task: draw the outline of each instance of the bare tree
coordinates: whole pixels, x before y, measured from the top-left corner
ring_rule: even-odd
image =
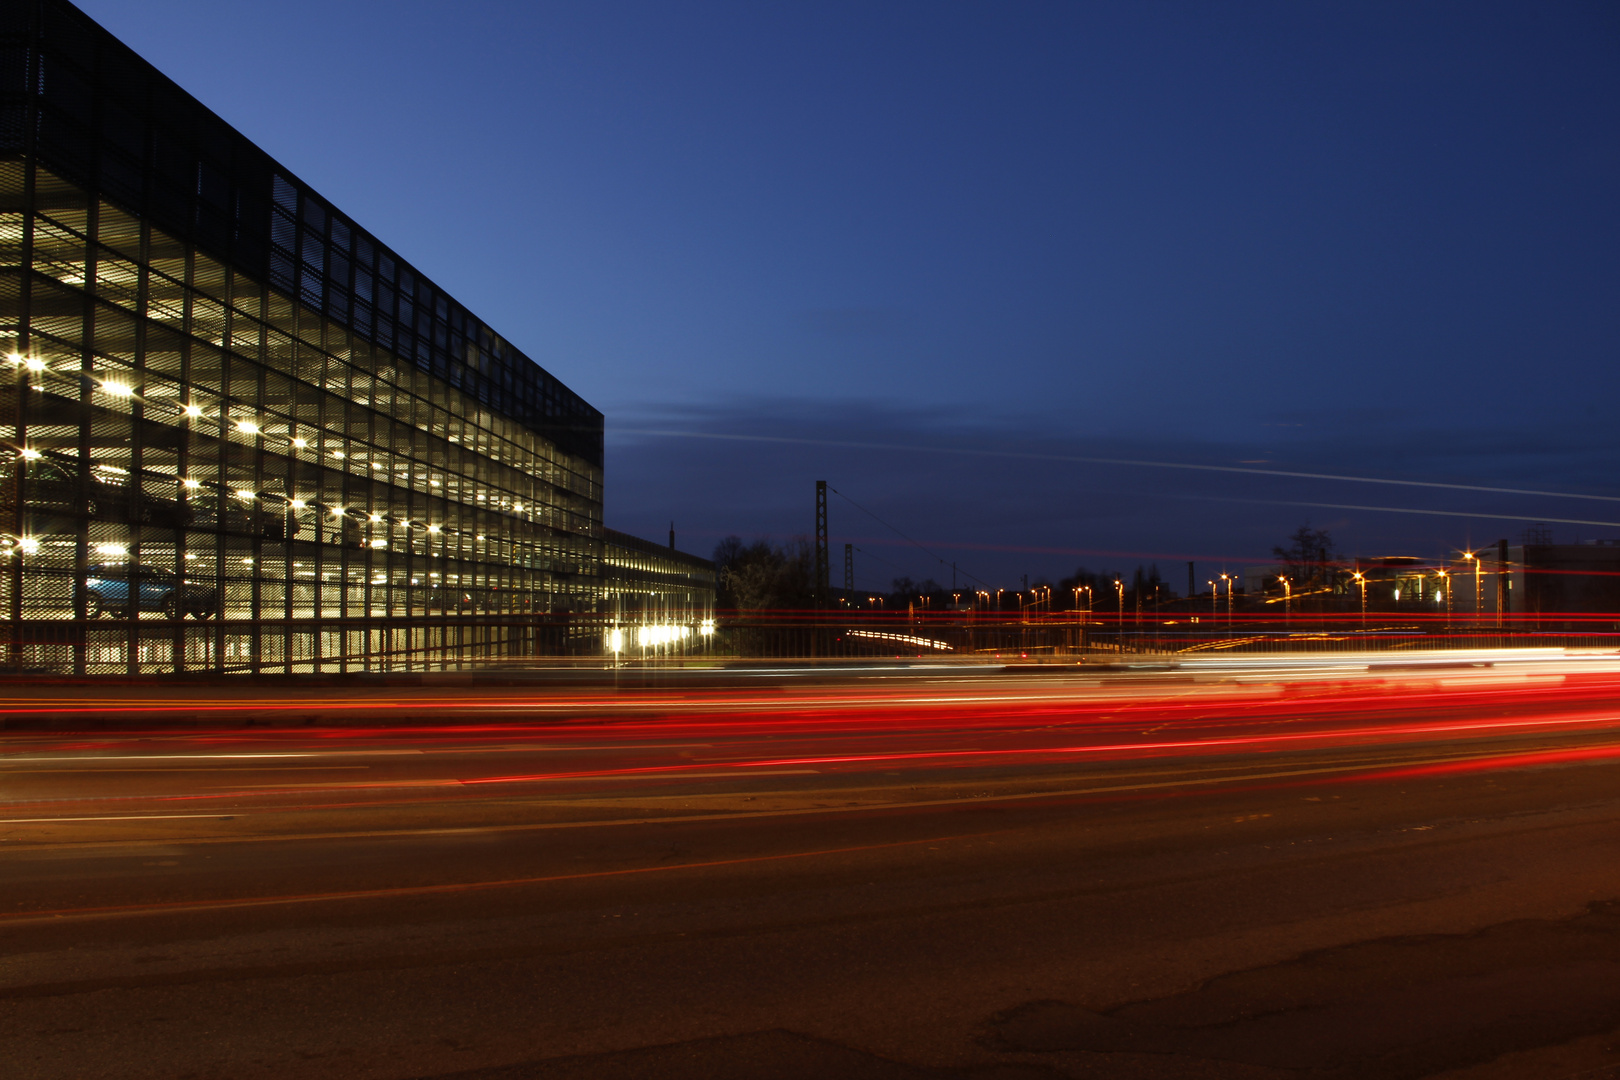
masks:
[[[728,537],[715,548],[714,557],[718,572],[718,605],[723,609],[754,611],[773,609],[804,609],[814,606],[814,558],[809,542],[800,537],[779,546],[762,539],[746,545],[737,537]]]
[[[1312,529],[1308,523],[1301,525],[1289,538],[1289,547],[1274,547],[1273,554],[1289,579],[1291,589],[1297,594],[1307,594],[1331,588],[1334,583],[1335,565],[1335,552],[1331,536],[1326,530]]]

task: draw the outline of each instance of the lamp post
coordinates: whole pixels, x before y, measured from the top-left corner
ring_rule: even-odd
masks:
[[[1279,575],[1278,580],[1282,585],[1285,591],[1285,625],[1291,623],[1291,585],[1288,578],[1284,575]]]
[[[1234,580],[1233,576],[1224,573],[1220,575],[1221,579],[1226,582],[1227,588],[1227,598],[1228,630],[1231,630],[1233,622],[1233,610],[1234,606],[1233,593]]]
[[[1464,552],[1463,557],[1473,563],[1475,586],[1475,603],[1473,612],[1476,629],[1479,625],[1482,605],[1482,591],[1481,568],[1480,560],[1476,552]]]
[[[1364,573],[1357,571],[1353,575],[1354,580],[1359,584],[1361,601],[1361,621],[1364,629],[1366,624],[1367,609],[1366,598],[1366,591],[1367,585]]]
[[[1118,621],[1117,625],[1122,628],[1123,624],[1123,585],[1121,579],[1116,579],[1114,583],[1116,588],[1118,604]]]
[[[1440,580],[1443,591],[1446,610],[1445,630],[1449,633],[1451,628],[1452,612],[1452,598],[1450,577],[1446,570],[1440,570],[1436,572]]]
[[[1219,588],[1215,581],[1209,580],[1205,583],[1210,586],[1211,590],[1212,606],[1212,620],[1218,619],[1219,609]]]

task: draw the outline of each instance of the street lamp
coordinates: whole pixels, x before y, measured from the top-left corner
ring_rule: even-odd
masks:
[[[1366,592],[1367,585],[1364,573],[1358,571],[1353,573],[1353,579],[1360,585],[1361,603],[1361,619],[1363,627],[1365,627],[1367,611]]]
[[[1121,579],[1116,579],[1114,583],[1116,588],[1118,603],[1118,626],[1123,627],[1123,587]]]
[[[1220,575],[1221,579],[1227,583],[1227,594],[1228,602],[1227,606],[1228,616],[1228,629],[1231,629],[1233,621],[1233,587],[1235,582],[1233,576],[1224,573]]]
[[[1473,562],[1475,585],[1474,623],[1478,626],[1482,607],[1482,593],[1481,564],[1477,552],[1464,552],[1462,557]]]
[[[1282,584],[1285,591],[1285,623],[1291,623],[1291,586],[1288,578],[1284,575],[1280,575],[1277,580]]]

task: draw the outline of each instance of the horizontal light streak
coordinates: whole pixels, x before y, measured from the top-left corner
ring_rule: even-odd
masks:
[[[975,834],[955,834],[917,839],[733,858],[494,880],[214,900],[162,901],[154,903],[0,913],[0,925],[14,925],[40,921],[60,922],[65,920],[154,915],[191,911],[220,910],[355,900],[370,900],[461,893],[578,881],[770,863],[942,843],[971,837]]]
[[[1525,495],[1605,502],[1620,502],[1620,497],[1548,490],[1479,485],[1249,467],[999,450],[977,448],[898,444],[849,440],[831,440],[784,436],[764,436],[663,429],[611,428],[609,434],[822,446],[839,448],[947,454],[955,456],[984,457],[1061,462],[1080,464],[1266,476],[1500,494]]]
[[[471,777],[428,778],[321,784],[256,785],[230,791],[170,795],[117,797],[117,802],[191,802],[283,795],[312,790],[351,792],[534,784],[564,781],[617,781],[649,779],[735,778],[773,774],[771,770],[795,769],[812,770],[833,766],[980,760],[1045,759],[1199,751],[1275,749],[1303,745],[1360,745],[1371,739],[1395,737],[1408,740],[1425,736],[1493,733],[1620,724],[1620,717],[1608,711],[1547,717],[1523,717],[1499,720],[1384,725],[1245,735],[1002,748],[975,747],[858,754],[835,754],[764,758],[728,763],[702,762]],[[62,800],[12,800],[11,805],[53,805]]]
[[[144,821],[159,820],[206,819],[218,819],[218,813],[204,814],[147,814],[104,816],[53,817],[0,819],[0,825],[9,824],[64,824],[78,822]]]

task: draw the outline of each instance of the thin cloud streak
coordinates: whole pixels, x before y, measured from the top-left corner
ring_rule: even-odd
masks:
[[[612,434],[819,446],[844,449],[878,450],[946,454],[956,456],[991,457],[1084,464],[1208,472],[1385,485],[1498,494],[1521,495],[1620,503],[1620,497],[1544,490],[1413,480],[1207,464],[1049,454],[1032,452],[790,437],[702,432],[671,429],[614,428]],[[1325,508],[1375,510],[1382,508],[1310,503],[1279,503],[1275,505],[1321,506]],[[1496,517],[1529,521],[1553,521],[1557,519],[1467,513],[1461,516]],[[1561,523],[1611,526],[1617,523],[1570,520]],[[1431,513],[1415,510],[1411,513]]]
[[[1304,501],[1225,497],[1175,493],[1168,493],[1167,497],[1225,503],[1284,506],[1371,512],[1519,521],[1543,524],[1565,524],[1620,528],[1620,522],[1462,511],[1455,511]]]

